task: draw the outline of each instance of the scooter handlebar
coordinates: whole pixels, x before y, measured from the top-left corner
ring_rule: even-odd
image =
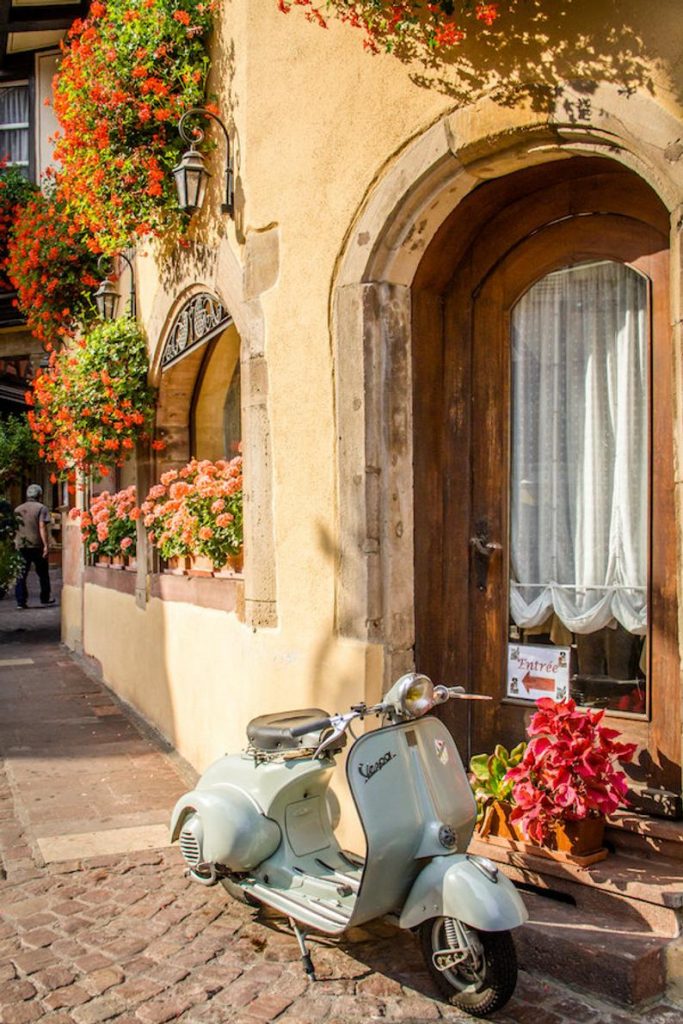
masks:
[[[332,720],[328,717],[317,720],[310,721],[303,725],[292,728],[290,731],[291,736],[297,738],[304,735],[330,727],[332,724]]]

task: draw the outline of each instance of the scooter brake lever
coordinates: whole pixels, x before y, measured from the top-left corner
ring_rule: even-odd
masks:
[[[316,750],[313,756],[314,759],[318,758],[325,750],[336,742],[343,735],[350,724],[352,718],[356,717],[356,713],[347,715],[334,715],[330,716],[330,724],[334,730],[331,735],[324,739]]]

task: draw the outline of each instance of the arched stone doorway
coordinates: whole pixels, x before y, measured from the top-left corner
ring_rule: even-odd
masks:
[[[648,678],[645,706],[620,713],[620,726],[641,743],[640,785],[652,789],[663,813],[677,812],[680,789],[680,681],[676,602],[680,573],[674,503],[673,419],[670,388],[675,371],[669,327],[672,314],[666,289],[669,230],[683,194],[681,175],[653,157],[652,137],[680,130],[653,104],[641,137],[614,134],[616,97],[602,111],[602,124],[528,124],[481,138],[470,112],[433,128],[399,158],[393,180],[368,200],[340,265],[334,323],[338,369],[341,548],[338,619],[341,632],[383,645],[386,681],[413,664],[441,681],[470,683],[479,689],[488,677],[495,698],[490,711],[462,728],[461,739],[478,745],[520,734],[525,707],[507,699],[505,684],[509,574],[509,474],[498,464],[498,523],[476,516],[471,478],[493,478],[492,460],[483,458],[492,442],[508,455],[510,409],[503,403],[494,414],[492,396],[507,399],[510,347],[493,345],[491,367],[471,356],[487,349],[474,334],[505,337],[514,305],[539,277],[569,265],[606,261],[628,267],[648,281],[645,317],[657,327],[648,337],[652,374],[645,403],[656,412],[648,434],[655,456],[648,464],[648,515],[658,535],[648,566],[649,609],[643,669],[635,666],[633,679]],[[501,545],[486,563],[490,576],[481,590],[470,541],[479,534],[480,542]],[[444,365],[445,351],[469,351],[467,366]],[[493,646],[479,643],[478,627],[483,621],[499,638]],[[470,131],[470,139],[454,141],[453,123]],[[485,669],[477,682],[470,676],[478,660]],[[484,311],[493,304],[498,309],[491,325]],[[554,254],[546,267],[542,257],[549,244]],[[500,288],[514,270],[517,284]],[[477,421],[472,408],[488,411]],[[473,332],[472,319],[485,322]]]
[[[677,636],[672,382],[673,364],[669,317],[668,212],[644,181],[621,165],[599,158],[577,157],[506,175],[475,190],[460,204],[430,244],[413,283],[413,385],[415,493],[415,585],[416,663],[439,681],[457,680],[494,700],[474,707],[464,740],[474,752],[519,740],[532,695],[557,695],[552,683],[557,656],[565,659],[568,690],[584,705],[607,709],[620,718],[618,728],[642,748],[636,778],[647,788],[676,792],[680,786],[680,675]]]

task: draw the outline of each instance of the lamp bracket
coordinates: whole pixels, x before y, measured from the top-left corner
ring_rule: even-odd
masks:
[[[219,125],[225,137],[226,145],[225,194],[221,207],[222,211],[232,216],[234,212],[234,168],[230,136],[226,127],[220,117],[207,108],[193,107],[183,113],[178,124],[178,130],[181,137],[192,149],[202,142],[205,136],[204,130],[197,126],[188,131],[187,122],[190,118],[203,117],[214,121]]]

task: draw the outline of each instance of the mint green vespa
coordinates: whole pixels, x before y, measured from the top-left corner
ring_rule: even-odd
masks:
[[[474,800],[455,742],[439,720],[426,714],[435,706],[452,698],[469,698],[460,688],[435,687],[426,676],[411,673],[398,680],[380,703],[371,707],[361,704],[338,716],[312,709],[262,716],[249,723],[247,751],[217,760],[175,807],[171,825],[173,841],[178,840],[191,877],[206,886],[221,883],[232,896],[253,905],[264,904],[290,918],[307,972],[315,977],[305,938],[310,931],[334,935],[379,917],[418,933],[428,968],[442,994],[454,1005],[480,1018],[499,1010],[513,994],[517,977],[516,953],[510,931],[528,918],[516,889],[490,860],[466,853],[477,815]],[[328,788],[335,763],[353,721],[380,715],[382,726],[359,736],[349,750],[345,771],[367,842],[365,858],[341,849],[333,833],[338,821],[338,803]]]

